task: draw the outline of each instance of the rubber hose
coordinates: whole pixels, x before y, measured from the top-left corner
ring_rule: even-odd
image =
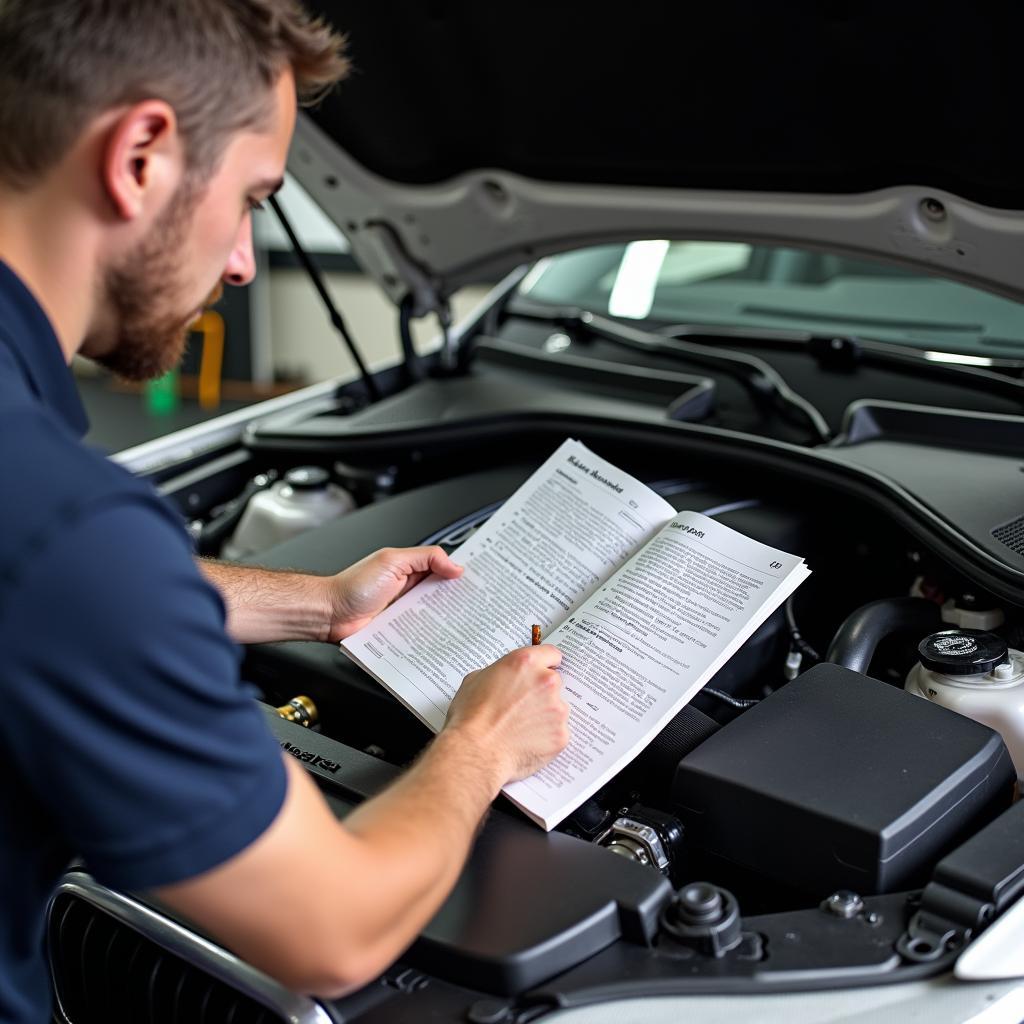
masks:
[[[878,644],[885,637],[898,631],[917,631],[923,635],[934,631],[942,626],[939,606],[930,601],[922,598],[887,598],[868,603],[851,613],[835,634],[826,655],[826,661],[866,674]]]

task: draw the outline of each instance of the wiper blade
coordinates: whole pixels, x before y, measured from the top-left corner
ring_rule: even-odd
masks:
[[[745,353],[739,353],[701,344],[678,335],[660,331],[657,336],[671,338],[674,347],[682,351],[690,361],[703,362],[728,371],[730,366],[748,368],[747,378],[759,390],[766,389],[784,406],[794,410],[804,417],[823,443],[831,441],[834,435],[824,417],[812,403],[791,388],[781,374],[764,359]],[[613,321],[607,321],[616,326],[622,326]],[[634,330],[626,326],[625,330]]]
[[[1010,379],[1024,375],[1024,360],[990,355],[981,356],[949,350],[943,341],[928,342],[924,339],[916,345],[873,338],[860,334],[826,333],[760,328],[737,328],[695,324],[678,324],[658,328],[656,333],[668,336],[729,340],[754,346],[794,349],[804,349],[824,363],[839,363],[848,367],[855,364],[900,366],[914,369],[915,373],[928,373],[938,378],[950,379],[966,375],[988,383],[1010,385],[999,392],[1020,401],[1022,396],[1021,386]]]
[[[697,339],[768,349],[807,353],[824,367],[852,370],[859,366],[891,367],[963,387],[968,386],[1024,405],[1024,360],[986,355],[984,365],[966,361],[962,354],[944,351],[941,341],[925,348],[867,337],[859,334],[817,333],[801,330],[758,327],[739,327],[694,323],[680,323],[638,332],[652,337],[673,338],[721,356],[728,354],[713,344],[701,345]],[[553,306],[530,301],[518,295],[506,312],[514,316],[557,323],[579,324],[584,311],[574,306]],[[606,321],[625,330],[637,330],[612,319]]]

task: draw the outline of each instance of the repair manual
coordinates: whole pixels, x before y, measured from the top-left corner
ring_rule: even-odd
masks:
[[[561,648],[564,696],[571,709],[569,746],[542,771],[503,788],[505,796],[548,831],[632,761],[810,573],[802,559],[755,541],[698,512],[678,512],[652,490],[573,440],[567,440],[452,557],[466,568],[459,580],[425,579],[361,630],[340,643],[341,649],[436,733],[443,727],[449,706],[465,675],[530,642],[531,624],[542,625],[545,642]]]

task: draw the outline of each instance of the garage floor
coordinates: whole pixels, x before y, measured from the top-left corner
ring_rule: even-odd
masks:
[[[78,377],[76,382],[90,421],[90,428],[86,441],[110,454],[252,404],[245,401],[222,400],[218,408],[205,411],[194,399],[182,398],[176,411],[165,415],[154,416],[147,408],[144,395],[111,389],[110,381],[103,377],[92,378]]]

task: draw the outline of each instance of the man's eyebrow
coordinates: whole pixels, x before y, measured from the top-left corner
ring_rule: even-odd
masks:
[[[275,179],[266,179],[256,184],[252,190],[260,192],[266,191],[267,198],[277,193],[282,188],[285,183],[284,177]]]

